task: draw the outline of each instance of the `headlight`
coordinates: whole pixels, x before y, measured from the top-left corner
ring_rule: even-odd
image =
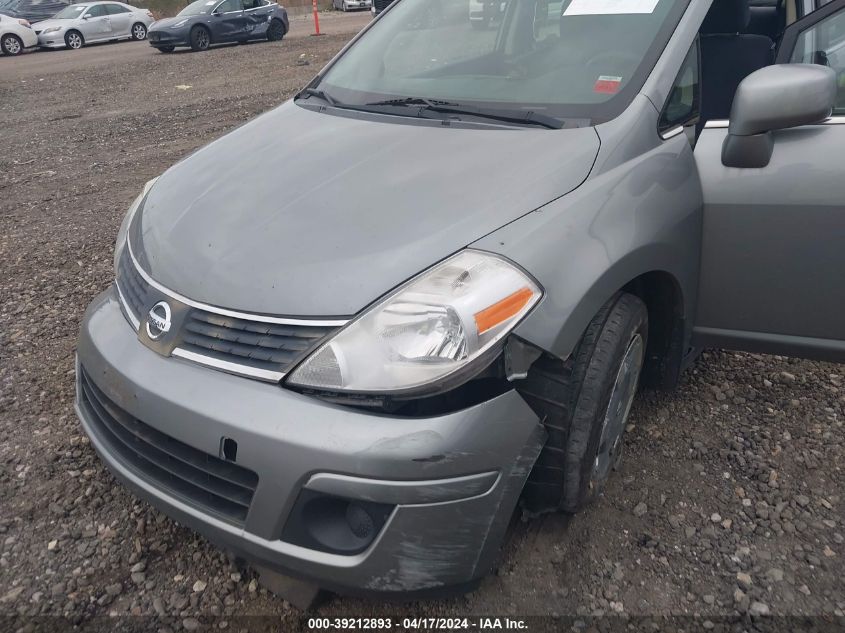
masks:
[[[188,21],[187,19],[184,19],[170,26],[170,28],[179,28],[185,25]]]
[[[288,383],[298,386],[333,391],[374,393],[426,391],[444,379],[459,373],[495,346],[541,298],[542,292],[538,284],[523,271],[500,256],[472,250],[465,250],[433,267],[399,288],[358,317],[310,356],[289,376]]]
[[[122,222],[117,236],[114,254],[114,268],[116,274],[117,272],[118,262],[125,243],[129,227],[134,216],[148,192],[158,178],[153,178],[145,184],[141,193],[132,203],[126,213]]]
[[[43,30],[41,34],[47,34],[59,31],[63,28],[60,26],[53,26],[55,27],[50,27]]]

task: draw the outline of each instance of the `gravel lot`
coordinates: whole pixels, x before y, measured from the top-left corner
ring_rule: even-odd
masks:
[[[40,53],[0,60],[0,331],[0,616],[68,615],[75,623],[110,614],[165,615],[166,628],[191,630],[203,616],[271,615],[283,629],[300,626],[301,613],[257,585],[251,570],[237,568],[207,542],[131,496],[106,472],[81,432],[73,411],[73,356],[79,321],[88,302],[112,281],[112,246],[123,212],[145,182],[193,150],[292,95],[369,19],[365,15],[325,17],[326,37],[307,37],[309,22],[296,20],[293,35],[281,42],[228,47],[201,54],[160,55],[143,43],[100,46],[77,52]],[[563,614],[700,615],[713,619],[734,614],[825,615],[842,618],[845,603],[841,570],[844,553],[845,371],[842,366],[758,355],[707,352],[674,394],[642,394],[632,414],[624,463],[601,501],[577,517],[552,516],[515,526],[498,571],[469,596],[407,605],[385,604],[331,597],[318,610],[323,615]],[[154,631],[161,621],[143,620]]]

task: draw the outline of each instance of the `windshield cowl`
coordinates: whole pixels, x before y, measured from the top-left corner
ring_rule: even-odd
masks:
[[[527,109],[521,110],[511,110],[499,108],[485,108],[445,101],[437,101],[416,97],[397,98],[358,105],[347,104],[339,101],[328,93],[318,89],[306,88],[296,97],[306,99],[313,97],[321,100],[335,108],[380,114],[447,121],[481,120],[498,122],[506,125],[555,129],[566,127],[582,127],[584,122],[567,125],[566,121]]]

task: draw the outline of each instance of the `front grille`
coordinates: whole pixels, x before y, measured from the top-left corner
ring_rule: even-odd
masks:
[[[198,450],[155,429],[135,418],[112,402],[93,382],[81,366],[79,372],[79,400],[87,415],[87,419],[110,449],[128,467],[141,477],[189,504],[230,523],[241,526],[245,521],[258,481],[258,475],[251,470]]]
[[[117,284],[126,303],[125,308],[130,311],[135,318],[139,320],[147,308],[149,286],[135,266],[129,253],[129,248],[125,244],[119,260],[117,275]]]
[[[308,323],[270,323],[257,316],[253,319],[233,317],[200,307],[190,307],[186,316],[171,332],[174,355],[185,350],[201,357],[194,356],[191,360],[216,367],[215,361],[236,365],[244,369],[230,368],[234,372],[276,381],[297,362],[314,349],[328,336],[337,330],[339,326]],[[147,312],[153,304],[161,300],[168,301],[172,307],[182,302],[152,287],[135,266],[127,244],[120,255],[116,280],[124,310],[135,327],[146,318]],[[269,378],[261,372],[272,372]]]
[[[309,326],[277,324],[234,318],[198,309],[191,309],[181,332],[180,348],[228,362],[271,371],[285,372],[301,357],[337,328],[332,326]]]

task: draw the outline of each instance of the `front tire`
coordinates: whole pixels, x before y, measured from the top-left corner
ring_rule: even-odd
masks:
[[[84,39],[81,33],[75,30],[72,30],[67,32],[64,39],[66,44],[67,48],[76,50],[82,48],[84,45]]]
[[[135,23],[131,29],[131,38],[136,41],[141,41],[147,38],[147,30],[146,26],[142,23]]]
[[[200,26],[195,26],[190,33],[190,46],[193,51],[204,51],[208,49],[210,45],[210,33],[207,28]]]
[[[0,48],[3,54],[13,56],[21,54],[24,49],[22,40],[15,34],[7,33],[0,40]]]
[[[267,39],[270,41],[278,41],[282,40],[285,34],[285,29],[283,24],[281,20],[274,18],[271,22],[268,28],[267,35]]]
[[[567,361],[545,356],[536,362],[520,389],[524,398],[542,417],[548,433],[548,439],[529,477],[523,498],[531,511],[561,509],[570,513],[578,512],[598,497],[620,459],[624,430],[644,362],[648,331],[647,307],[637,296],[622,292],[608,302],[590,323],[576,349]]]

